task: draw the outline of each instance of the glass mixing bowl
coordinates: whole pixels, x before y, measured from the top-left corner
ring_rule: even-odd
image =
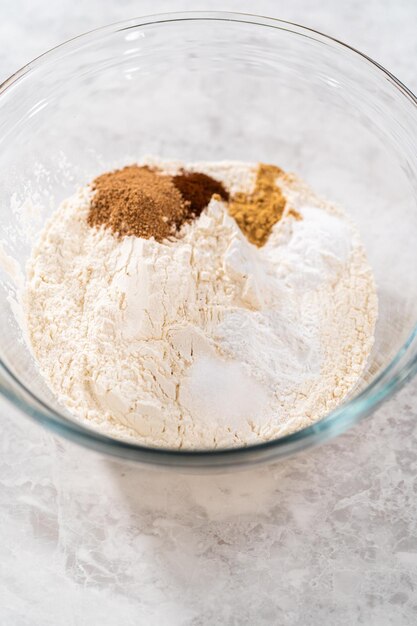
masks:
[[[310,446],[338,434],[372,411],[395,391],[416,371],[417,268],[417,150],[417,100],[399,81],[373,61],[348,46],[312,30],[277,20],[233,13],[182,13],[146,17],[103,28],[75,39],[43,55],[12,76],[0,87],[1,318],[0,391],[19,411],[65,437],[94,449],[130,460],[181,467],[205,467],[232,466],[276,458]],[[342,205],[358,224],[375,273],[379,298],[379,316],[375,345],[366,374],[346,402],[320,422],[293,435],[247,448],[190,452],[147,448],[111,439],[73,421],[56,402],[39,375],[22,337],[13,309],[13,295],[34,241],[46,218],[62,199],[103,171],[131,162],[146,154],[189,160],[232,159],[271,162],[298,173],[326,198]]]

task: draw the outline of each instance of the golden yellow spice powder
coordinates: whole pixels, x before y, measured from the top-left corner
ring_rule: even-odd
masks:
[[[286,200],[276,183],[277,177],[283,174],[282,170],[274,165],[259,163],[254,191],[248,194],[240,192],[234,195],[229,201],[229,212],[249,241],[259,247],[263,246],[266,242],[274,225],[281,219],[286,205]],[[295,219],[299,219],[299,215],[294,215]]]

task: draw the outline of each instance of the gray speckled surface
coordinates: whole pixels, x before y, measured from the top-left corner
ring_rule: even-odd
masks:
[[[409,625],[417,623],[417,396],[415,381],[374,415],[343,436],[321,447],[271,466],[233,474],[210,476],[185,476],[124,466],[60,442],[1,403],[0,508],[0,624],[7,626],[81,626],[85,624],[172,626],[280,624],[291,625]],[[337,7],[331,0],[296,0],[290,3],[258,0],[255,11],[306,24],[353,44],[386,66],[412,89],[417,90],[417,4],[412,0],[393,3],[348,1]],[[254,12],[253,2],[172,2],[89,0],[82,3],[20,0],[0,5],[0,80],[50,46],[85,30],[134,15],[185,8],[224,8]]]

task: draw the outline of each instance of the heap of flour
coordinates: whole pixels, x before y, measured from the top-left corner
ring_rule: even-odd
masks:
[[[320,200],[294,176],[283,176],[278,183],[288,202],[281,220],[275,224],[265,245],[258,247],[249,242],[229,213],[227,203],[214,196],[199,217],[183,226],[179,237],[161,242],[133,236],[117,237],[106,227],[92,228],[87,221],[92,195],[91,187],[83,188],[59,207],[46,226],[28,264],[25,308],[28,336],[41,372],[60,402],[75,416],[112,436],[155,446],[192,449],[246,445],[285,435],[315,422],[339,404],[359,379],[372,346],[377,306],[373,277],[355,227],[340,210]],[[217,177],[232,194],[253,187],[257,165],[234,163],[200,163],[183,167]],[[175,174],[183,163],[158,163],[167,173]]]

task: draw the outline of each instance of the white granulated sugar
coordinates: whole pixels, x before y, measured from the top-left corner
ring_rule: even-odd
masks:
[[[108,230],[90,228],[86,222],[92,192],[87,187],[62,204],[47,224],[29,262],[25,297],[28,337],[42,373],[61,403],[80,419],[84,419],[114,437],[128,438],[147,445],[180,448],[205,448],[245,445],[287,434],[316,421],[334,408],[358,381],[372,346],[376,314],[376,296],[372,273],[355,228],[340,210],[324,203],[293,176],[279,180],[288,201],[284,218],[276,224],[265,246],[259,249],[248,242],[221,201],[213,199],[198,219],[183,228],[180,240],[161,243],[132,237],[117,238]],[[257,166],[226,162],[189,164],[184,167],[212,175],[234,191],[253,188]],[[167,172],[176,173],[184,164],[155,162]],[[301,221],[287,215],[290,207],[298,209]]]

